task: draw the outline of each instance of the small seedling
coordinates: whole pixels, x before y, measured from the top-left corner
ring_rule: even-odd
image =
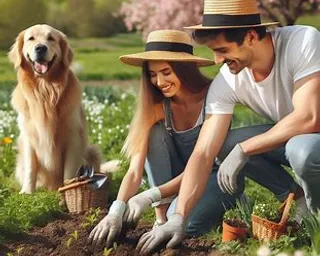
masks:
[[[65,244],[68,249],[69,249],[73,239],[71,236],[70,239],[69,237]]]
[[[18,247],[20,248],[16,249],[16,254],[15,254],[11,252],[7,253],[6,256],[14,256],[15,255],[20,256],[22,251],[23,251],[24,248],[22,247]]]
[[[103,252],[103,256],[109,256],[113,249],[114,248],[111,248],[107,249],[109,248],[104,248]]]
[[[79,237],[78,231],[76,230],[71,234],[72,238],[74,238],[75,241],[77,241]]]
[[[76,230],[72,233],[71,233],[68,239],[65,244],[68,249],[69,249],[71,244],[73,240],[77,241],[79,239],[79,235],[77,230]]]
[[[23,247],[19,247],[16,251],[18,256],[19,256],[21,252],[22,252],[24,248]]]
[[[113,245],[113,247],[108,249],[109,248],[104,248],[103,255],[104,256],[109,256],[112,251],[117,249],[118,246],[116,242],[114,242]]]
[[[99,209],[101,208],[97,208],[95,209],[91,208],[89,212],[89,214],[86,218],[84,223],[81,224],[82,227],[85,228],[89,227],[94,225],[97,220],[98,217],[101,210]]]

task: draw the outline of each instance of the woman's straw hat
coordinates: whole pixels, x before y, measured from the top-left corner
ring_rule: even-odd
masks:
[[[229,28],[252,27],[256,27],[276,25],[280,23],[278,22],[261,23],[261,19],[256,0],[205,0],[204,5],[203,22],[199,25],[186,27],[186,29],[222,29]]]
[[[198,57],[193,55],[193,47],[192,43],[191,38],[186,32],[175,30],[157,30],[150,33],[147,39],[146,47],[144,52],[134,54],[119,56],[120,60],[126,64],[137,66],[142,66],[145,61],[166,61],[189,62],[193,62],[200,66],[209,66],[214,64],[214,61],[204,58]]]

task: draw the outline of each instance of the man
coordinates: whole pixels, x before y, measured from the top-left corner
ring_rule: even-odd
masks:
[[[320,33],[315,28],[304,26],[295,26],[279,28],[267,33],[265,28],[275,23],[261,24],[260,18],[255,0],[205,0],[203,24],[191,27],[194,39],[199,43],[206,44],[215,54],[215,62],[224,64],[211,86],[208,93],[206,111],[208,115],[201,130],[195,149],[188,162],[181,185],[175,214],[169,217],[167,223],[143,235],[140,240],[137,247],[142,253],[148,253],[163,241],[169,241],[166,247],[173,247],[183,240],[185,222],[191,210],[202,194],[208,178],[213,160],[218,157],[222,162],[218,171],[218,184],[225,193],[234,193],[237,189],[237,178],[243,166],[253,160],[261,160],[261,167],[266,162],[276,165],[286,165],[292,167],[299,183],[303,188],[308,207],[313,212],[320,208],[320,190],[316,189],[320,181],[320,103]],[[228,131],[234,107],[238,103],[245,105],[261,115],[274,121],[275,125],[255,126]],[[297,203],[304,199],[302,191],[296,191]],[[282,177],[272,182],[282,183]],[[256,168],[256,175],[260,171]]]

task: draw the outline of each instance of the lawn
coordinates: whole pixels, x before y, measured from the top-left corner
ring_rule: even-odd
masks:
[[[0,247],[0,253],[5,252],[10,256],[10,252],[16,255],[34,255],[35,251],[43,249],[42,241],[45,239],[51,242],[45,245],[50,247],[54,243],[56,249],[80,253],[76,255],[92,255],[89,247],[82,246],[94,224],[82,228],[82,224],[92,217],[90,213],[78,216],[71,215],[66,217],[58,203],[58,193],[51,193],[40,191],[31,196],[18,195],[19,189],[13,174],[16,152],[15,144],[18,132],[17,130],[16,115],[12,110],[8,101],[12,86],[8,84],[2,84],[0,91],[0,181],[0,244],[3,243],[5,247]],[[129,124],[133,113],[136,95],[136,90],[122,90],[116,87],[109,87],[86,87],[83,100],[89,124],[89,140],[100,147],[106,160],[121,158],[120,150],[127,133]],[[219,228],[198,239],[187,239],[177,251],[181,255],[197,255],[190,252],[208,255],[213,252],[219,255],[253,255],[261,245],[257,240],[250,238],[244,242],[221,243],[221,230]],[[141,223],[136,231],[130,231],[114,251],[134,250],[134,246],[142,232],[149,229],[154,217],[153,211],[151,210],[144,215]],[[310,251],[299,237],[283,236],[280,240],[267,244],[275,253],[282,251],[292,252],[296,248],[301,248],[308,252]],[[238,106],[233,121],[233,127],[237,127],[252,124],[266,123],[269,121],[263,119],[246,109]],[[247,195],[258,203],[264,202],[275,203],[275,197],[265,189],[248,180],[246,188]],[[124,158],[120,171],[112,175],[109,198],[110,202],[115,199],[121,180],[128,166]],[[66,248],[66,244],[77,233],[78,242],[74,241],[71,247]],[[58,239],[53,236],[57,231],[60,235],[61,230],[65,230]],[[81,254],[80,251],[87,247],[89,254]],[[103,216],[101,213],[94,218],[94,223]],[[98,253],[93,255],[102,255],[103,247]],[[145,184],[141,189],[147,188]],[[41,238],[35,240],[34,236]],[[127,255],[139,255],[137,254],[123,254]]]
[[[128,34],[118,34],[117,36],[110,38],[69,39],[72,48],[75,56],[73,62],[73,66],[81,80],[121,80],[138,79],[140,76],[140,68],[130,67],[122,63],[118,60],[119,56],[132,53],[143,51],[143,47],[144,43],[138,34],[130,33]],[[15,73],[6,56],[6,52],[0,51],[0,81],[5,82],[10,82],[15,81]],[[212,53],[208,48],[201,46],[195,48],[195,54],[204,57],[212,58]],[[207,67],[203,68],[204,73],[211,77],[218,72],[218,66],[214,67]]]
[[[139,79],[141,69],[129,67],[121,63],[118,59],[118,57],[124,54],[128,54],[143,51],[143,47],[144,43],[139,34],[131,33],[129,34],[118,34],[117,36],[110,38],[105,38],[69,39],[75,54],[74,65],[75,69],[79,71],[78,75],[81,80],[118,80]],[[15,81],[15,74],[13,69],[6,56],[9,49],[6,51],[0,51],[0,81],[4,82],[7,81]],[[307,15],[298,19],[297,24],[313,25],[320,30],[320,15]],[[195,49],[195,54],[212,59],[213,56],[211,51],[207,48],[202,46],[197,46]],[[203,72],[210,77],[212,77],[218,72],[219,66],[202,68]]]

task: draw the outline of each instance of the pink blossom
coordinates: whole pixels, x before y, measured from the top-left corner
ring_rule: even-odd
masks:
[[[129,31],[136,29],[142,32],[144,38],[150,32],[154,30],[168,28],[182,30],[184,26],[188,26],[200,24],[202,20],[203,6],[203,0],[129,0],[123,3],[120,9],[120,14],[124,16],[124,21]],[[258,0],[257,3],[261,11],[262,15],[272,20],[277,20],[281,22],[281,25],[293,24],[298,17],[296,14],[302,15],[306,10],[304,9],[299,9],[292,13],[291,12],[290,6],[284,6],[280,0]],[[320,8],[320,0],[302,0],[302,2],[312,5],[311,11]],[[295,8],[304,8],[302,4]]]

